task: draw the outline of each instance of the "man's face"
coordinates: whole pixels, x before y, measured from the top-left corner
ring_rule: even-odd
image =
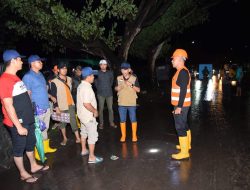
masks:
[[[53,73],[56,75],[58,75],[59,71],[57,70],[53,70]]]
[[[101,64],[99,65],[101,70],[103,71],[107,70],[107,64]]]
[[[92,74],[93,75],[89,75],[87,78],[87,79],[89,83],[93,83],[94,81],[94,75]]]
[[[121,69],[121,71],[122,75],[126,76],[127,75],[130,73],[131,69],[129,68],[127,69]]]
[[[52,70],[54,74],[54,75],[58,75],[59,71],[58,72],[58,67],[56,66],[54,66]]]
[[[19,71],[20,69],[21,71],[23,63],[20,57],[17,58],[12,60],[14,63],[15,68]]]
[[[66,76],[67,74],[67,67],[64,67],[59,69],[59,74],[63,76]]]
[[[81,75],[81,70],[77,69],[76,70],[76,74],[79,78]]]
[[[38,69],[36,70],[41,70],[43,67],[43,63],[40,61],[35,61],[31,63],[32,65],[31,64],[32,68]]]
[[[173,68],[177,68],[179,65],[182,58],[178,56],[174,57],[173,56],[171,63],[172,61],[172,64]]]

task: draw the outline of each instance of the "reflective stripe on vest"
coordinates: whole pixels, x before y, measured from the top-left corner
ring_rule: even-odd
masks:
[[[189,77],[189,83],[188,83],[186,95],[184,100],[183,107],[187,107],[191,105],[191,94],[190,85],[191,79],[188,69],[185,67],[182,68],[178,70],[177,71],[174,76],[172,80],[171,98],[171,104],[175,106],[177,106],[179,102],[180,91],[180,87],[176,84],[179,74],[179,73],[182,69],[186,69],[184,70],[188,71]]]

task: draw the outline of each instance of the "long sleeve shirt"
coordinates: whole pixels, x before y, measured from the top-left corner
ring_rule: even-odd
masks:
[[[51,82],[50,88],[51,86],[50,90],[50,94],[54,97],[55,97],[57,101],[57,88],[54,82]],[[53,103],[54,108],[55,107],[58,107],[58,103],[56,102],[57,103]]]
[[[112,71],[108,70],[105,72],[104,72],[100,70],[99,71],[98,73],[98,77],[95,81],[95,85],[97,90],[97,95],[103,96],[104,97],[108,97],[113,96],[113,93],[112,88],[114,80],[114,76]]]
[[[178,105],[177,107],[178,107],[182,108],[183,106],[184,101],[186,96],[188,83],[189,83],[189,76],[188,71],[187,71],[184,69],[182,69],[179,74],[176,82],[177,85],[180,86],[180,93]]]

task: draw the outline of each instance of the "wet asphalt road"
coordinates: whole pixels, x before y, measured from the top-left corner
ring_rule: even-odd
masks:
[[[221,92],[221,85],[215,80],[205,81],[194,80],[192,86],[192,105],[189,116],[189,122],[192,132],[192,143],[191,158],[187,161],[175,161],[170,159],[172,153],[176,152],[175,145],[177,142],[177,138],[172,117],[169,92],[162,94],[157,90],[153,93],[141,94],[139,98],[138,117],[138,133],[139,143],[131,143],[131,131],[129,122],[127,126],[127,143],[119,143],[120,133],[119,128],[114,129],[106,125],[104,130],[99,131],[99,140],[96,150],[96,154],[104,157],[104,162],[96,165],[89,165],[87,162],[87,157],[80,157],[80,145],[75,143],[72,135],[68,129],[68,135],[72,140],[64,147],[60,146],[60,134],[57,129],[49,131],[53,146],[58,148],[57,152],[53,154],[47,154],[48,159],[47,163],[51,167],[50,171],[39,175],[39,181],[35,184],[30,185],[20,181],[18,177],[17,169],[14,167],[8,170],[0,169],[0,188],[3,190],[41,189],[48,190],[76,190],[80,189],[97,190],[166,190],[231,190],[239,190],[250,189],[250,102],[247,90],[243,91],[244,96],[240,97],[234,97],[230,100],[224,101]],[[110,155],[115,155],[120,158],[114,161],[110,159]],[[118,122],[118,115],[116,110],[115,115]],[[28,163],[26,158],[27,169],[29,168]]]

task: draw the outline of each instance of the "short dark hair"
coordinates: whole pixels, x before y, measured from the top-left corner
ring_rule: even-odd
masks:
[[[5,65],[4,64],[0,64],[0,76],[1,76],[5,69]]]
[[[68,68],[68,64],[64,62],[60,62],[58,65],[58,69],[61,69],[65,67]]]
[[[82,68],[80,65],[79,66],[78,64],[75,68],[75,70],[80,70],[81,72]]]
[[[4,67],[6,68],[10,66],[11,60],[10,61],[4,62]]]

